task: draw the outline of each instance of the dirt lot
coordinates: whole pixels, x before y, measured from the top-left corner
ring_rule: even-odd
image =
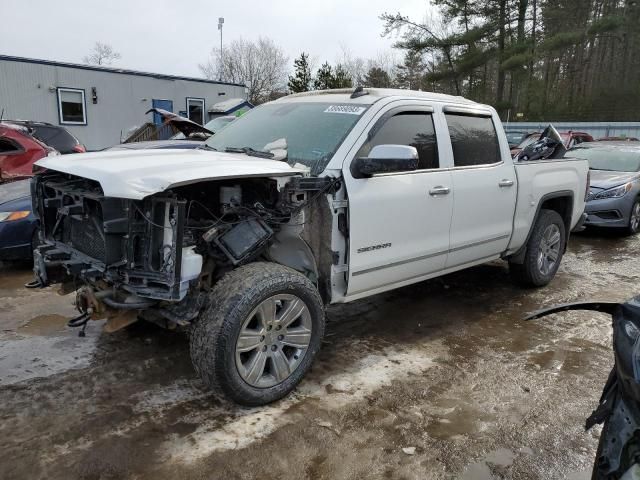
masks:
[[[65,326],[66,318],[73,314],[72,296],[58,297],[53,290],[27,291],[20,286],[31,278],[28,268],[13,265],[0,268],[0,475],[1,479],[96,479],[119,478],[151,479],[410,478],[554,478],[587,479],[599,433],[583,431],[584,420],[594,408],[612,362],[609,319],[604,315],[574,312],[531,323],[520,321],[524,313],[545,305],[585,298],[623,300],[637,293],[639,239],[589,233],[575,237],[555,282],[543,290],[529,291],[512,287],[503,263],[488,265],[329,310],[326,341],[313,370],[293,396],[266,408],[243,409],[218,401],[205,390],[191,368],[186,336],[139,324],[112,335],[101,333],[101,324],[94,322],[83,339]]]

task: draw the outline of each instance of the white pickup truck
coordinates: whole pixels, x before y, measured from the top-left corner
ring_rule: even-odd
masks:
[[[528,286],[545,286],[555,275],[566,247],[569,232],[581,221],[589,175],[587,161],[571,159],[512,162],[506,136],[494,108],[456,97],[422,92],[357,88],[292,95],[256,108],[214,135],[199,149],[118,151],[47,158],[37,164],[44,169],[33,180],[34,209],[41,222],[42,244],[35,252],[36,285],[60,282],[62,293],[76,292],[79,316],[69,321],[71,326],[84,326],[89,319],[107,319],[105,330],[113,331],[141,318],[173,329],[189,327],[193,365],[208,386],[245,405],[261,405],[290,393],[309,368],[321,344],[324,331],[324,306],[351,301],[498,259],[506,259],[516,280]]]

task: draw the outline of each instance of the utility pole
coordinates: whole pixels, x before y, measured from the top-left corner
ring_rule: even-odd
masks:
[[[219,76],[219,80],[222,81],[223,67],[223,35],[223,31],[224,17],[219,17],[218,22],[218,29],[220,32],[220,55]]]

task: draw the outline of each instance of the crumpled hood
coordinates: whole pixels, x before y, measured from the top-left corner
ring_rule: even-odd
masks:
[[[598,170],[590,170],[590,186],[597,189],[606,189],[621,185],[639,177],[638,172],[622,172]]]
[[[288,176],[302,174],[304,170],[292,167],[285,162],[253,157],[242,154],[225,153],[198,149],[186,150],[159,150],[120,150],[50,157],[39,160],[36,164],[41,167],[98,181],[102,188],[105,196],[138,200],[150,195],[164,191],[171,187],[207,180],[227,178]]]

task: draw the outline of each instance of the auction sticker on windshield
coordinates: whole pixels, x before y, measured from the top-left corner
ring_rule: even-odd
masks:
[[[360,115],[367,109],[364,107],[350,105],[330,105],[323,113],[338,113],[347,114]]]

